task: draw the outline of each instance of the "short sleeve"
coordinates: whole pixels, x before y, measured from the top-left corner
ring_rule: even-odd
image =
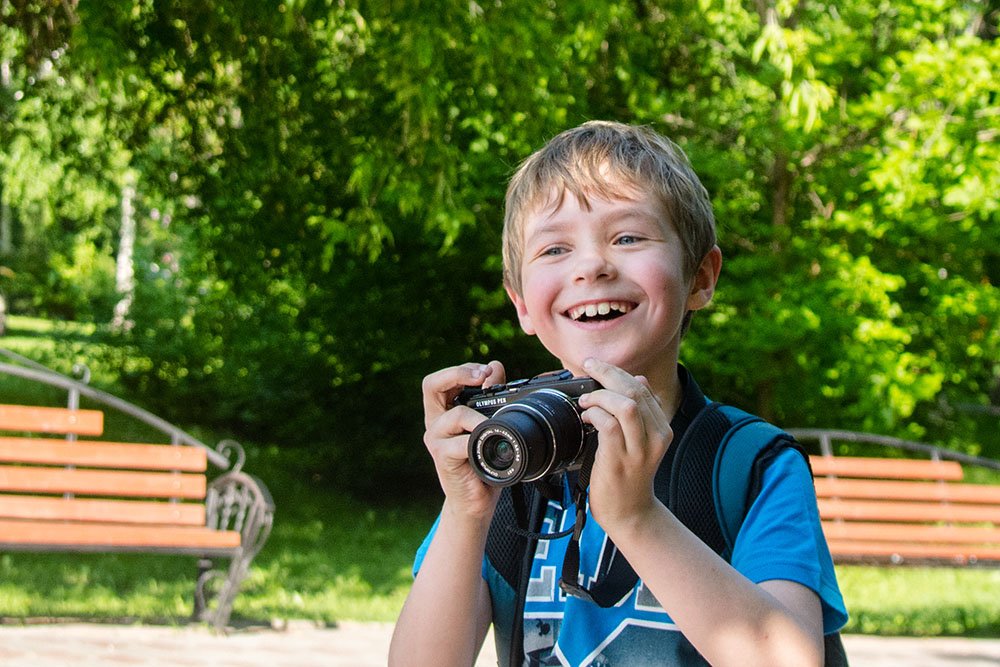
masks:
[[[821,598],[823,612],[824,634],[838,631],[847,621],[846,608],[838,586],[831,556],[821,527],[811,474],[805,460],[797,451],[790,449],[781,453],[764,471],[761,491],[749,511],[735,543],[732,565],[754,583],[778,579],[797,582],[816,592]]]
[[[439,515],[430,529],[428,533],[417,550],[414,559],[412,573],[415,578],[417,575],[438,527],[440,520],[440,515]]]

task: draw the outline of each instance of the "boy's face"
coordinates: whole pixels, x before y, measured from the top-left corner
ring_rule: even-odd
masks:
[[[583,375],[582,364],[590,356],[620,367],[634,375],[642,374],[654,382],[676,374],[675,366],[680,342],[682,319],[687,311],[703,307],[711,297],[714,279],[708,291],[696,287],[702,280],[688,281],[684,277],[682,242],[653,199],[635,192],[634,198],[609,200],[593,197],[589,199],[590,210],[568,192],[557,207],[551,204],[526,216],[523,227],[522,294],[511,293],[524,332],[537,335],[545,347],[576,375]]]

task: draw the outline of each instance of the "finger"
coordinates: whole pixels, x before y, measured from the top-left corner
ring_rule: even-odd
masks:
[[[649,438],[646,418],[639,402],[627,396],[608,390],[598,390],[589,395],[586,403],[587,408],[582,416],[599,431],[601,447],[608,447],[619,441],[626,451],[636,447],[641,447]]]
[[[486,367],[486,373],[482,385],[485,388],[494,385],[506,383],[506,376],[504,367],[501,362],[494,360],[488,363]]]
[[[600,445],[599,450],[603,448],[606,450],[616,442],[622,442],[625,438],[621,423],[612,413],[599,406],[594,406],[584,411],[581,415],[581,419],[586,423],[590,424],[598,431],[600,438]]]
[[[664,412],[661,399],[653,392],[647,379],[643,376],[635,377],[618,367],[595,359],[588,359],[583,366],[606,390],[625,397],[634,402],[639,409],[639,416],[651,426],[660,429],[669,428],[669,420]],[[587,407],[594,404],[590,401],[601,400],[595,391],[591,396],[582,397],[580,405]]]
[[[613,391],[620,391],[627,385],[636,380],[636,378],[617,366],[602,361],[592,357],[585,360],[583,366],[584,370],[604,387]]]
[[[485,415],[464,405],[460,405],[444,413],[434,420],[428,429],[428,433],[433,437],[447,438],[470,433],[475,429],[478,424],[486,419]]]
[[[422,389],[425,418],[425,428],[431,422],[451,407],[455,397],[467,386],[482,386],[491,371],[489,366],[477,363],[467,363],[462,365],[446,368],[433,373],[425,377],[422,383]]]
[[[486,417],[474,410],[465,406],[458,406],[441,415],[431,423],[424,435],[424,443],[437,465],[446,464],[449,469],[454,469],[468,459],[468,451],[469,433]]]

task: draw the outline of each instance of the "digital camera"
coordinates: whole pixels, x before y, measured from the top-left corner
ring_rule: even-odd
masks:
[[[570,371],[559,371],[487,388],[467,388],[454,401],[472,408],[488,417],[472,431],[469,441],[469,460],[476,474],[486,483],[495,486],[506,486],[531,481],[572,468],[592,438],[596,438],[596,431],[581,419],[579,396],[601,388],[598,382],[588,377],[574,377]]]

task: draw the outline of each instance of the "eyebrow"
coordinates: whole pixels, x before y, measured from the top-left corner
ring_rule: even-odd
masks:
[[[626,218],[636,218],[657,224],[661,222],[659,218],[639,206],[627,206],[612,210],[602,217],[601,221],[607,223],[617,222]],[[533,235],[542,235],[560,232],[565,227],[572,224],[572,220],[558,218],[560,208],[547,216],[546,220],[535,228]]]

